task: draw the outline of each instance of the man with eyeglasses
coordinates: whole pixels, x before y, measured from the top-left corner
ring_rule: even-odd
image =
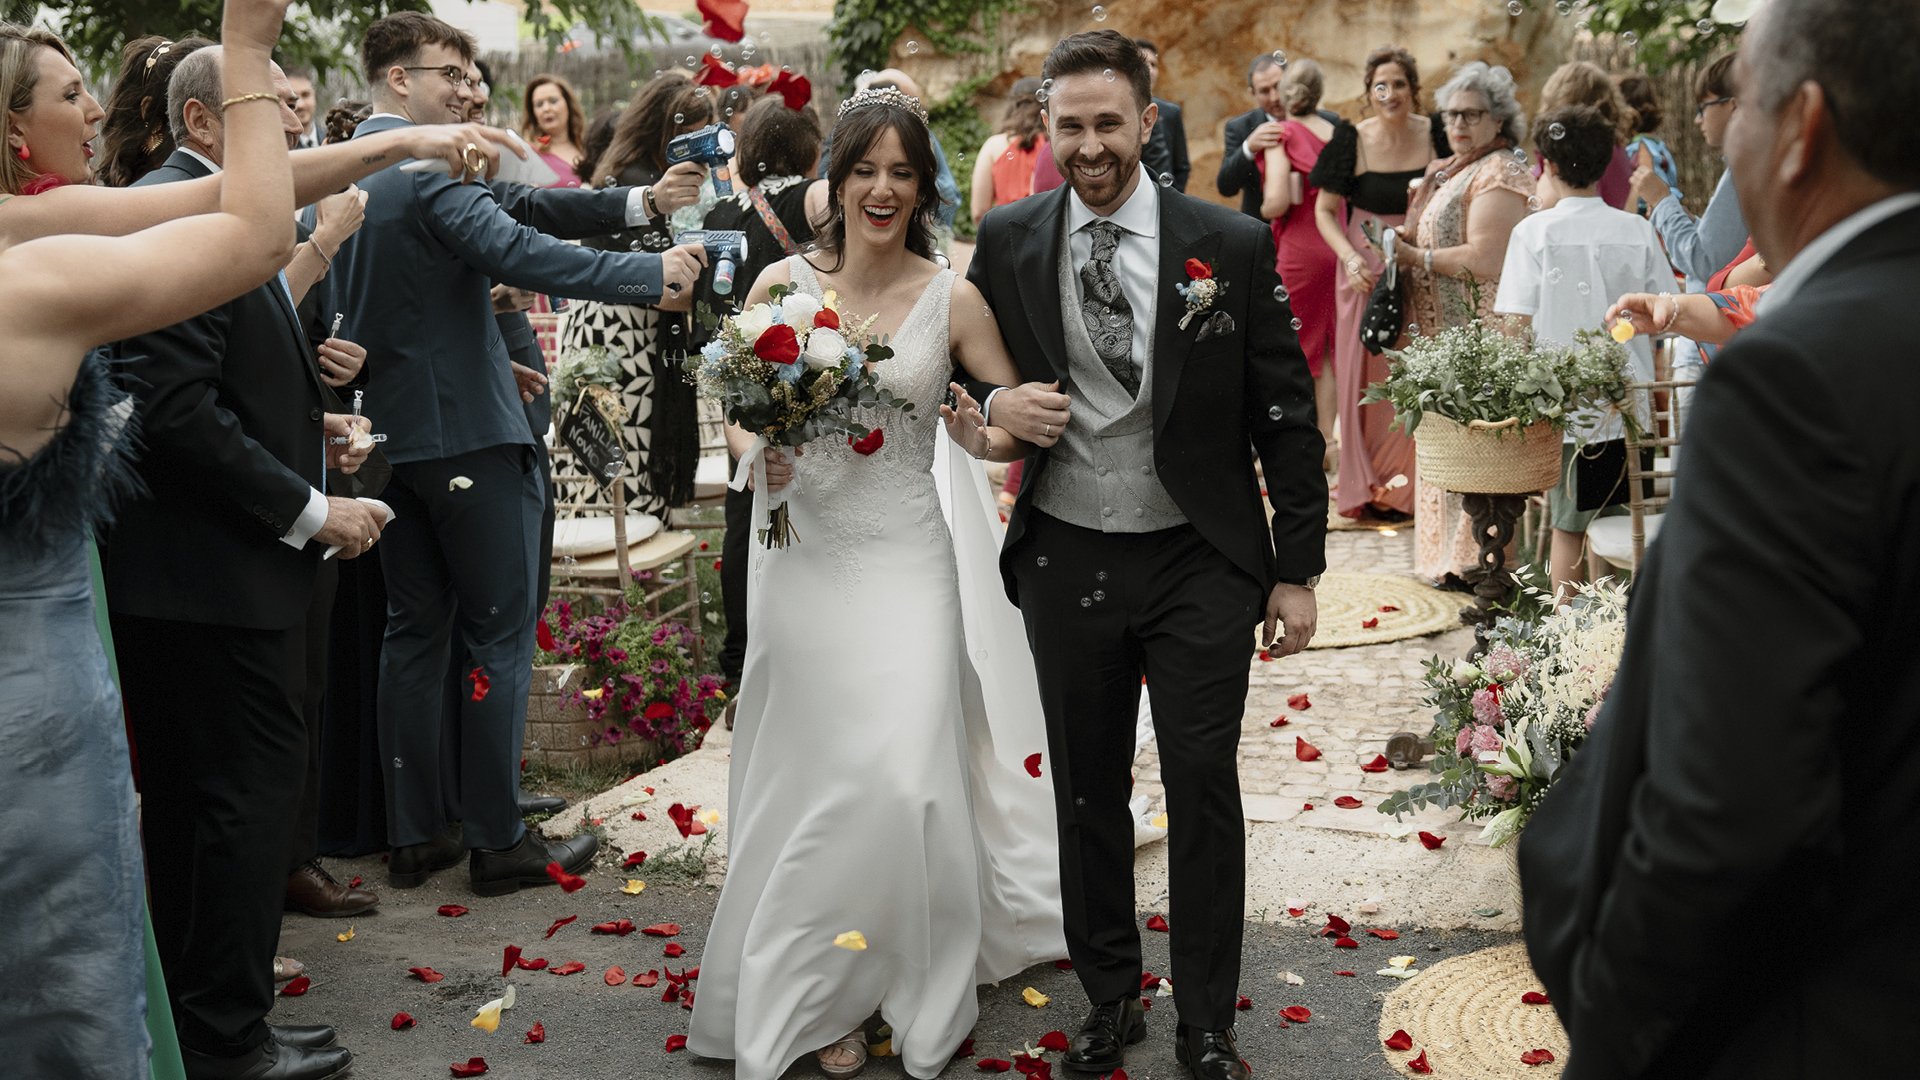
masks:
[[[390,598],[377,704],[381,760],[386,776],[391,888],[413,888],[470,853],[470,886],[482,896],[550,882],[548,864],[576,873],[590,863],[598,843],[591,835],[550,844],[523,827],[518,770],[530,678],[544,489],[539,457],[489,293],[494,281],[557,295],[622,303],[654,303],[693,284],[705,257],[698,245],[660,253],[603,252],[568,244],[513,220],[485,185],[460,185],[458,177],[388,168],[362,182],[369,195],[365,226],[339,250],[327,285],[351,335],[367,348],[371,377],[364,402],[394,473],[383,498],[395,510],[382,563]],[[410,124],[464,119],[474,94],[472,37],[429,14],[402,12],[375,21],[362,45],[362,60],[376,113],[358,127],[354,141]],[[460,754],[457,793],[438,765],[446,723],[457,723]],[[457,689],[446,684],[456,649],[468,656]]]
[[[1724,170],[1703,214],[1696,220],[1683,206],[1679,196],[1648,166],[1637,167],[1630,181],[1629,206],[1637,205],[1636,195],[1652,206],[1651,221],[1664,244],[1671,265],[1685,276],[1685,290],[1690,293],[1705,293],[1709,278],[1733,260],[1745,246],[1748,232],[1730,170]],[[1709,147],[1721,148],[1729,122],[1740,105],[1731,90],[1735,55],[1730,53],[1709,64],[1696,83],[1696,121]],[[1697,381],[1704,372],[1705,360],[1697,343],[1687,338],[1674,338],[1672,372],[1674,380]],[[1692,396],[1691,389],[1680,390],[1683,421]]]

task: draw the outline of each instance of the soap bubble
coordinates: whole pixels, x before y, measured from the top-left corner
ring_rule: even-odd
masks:
[[[1527,201],[1527,206],[1529,210],[1536,211],[1542,208],[1542,202],[1538,196],[1530,196]]]
[[[1102,5],[1095,5],[1091,11],[1092,16],[1095,21],[1104,22],[1107,17],[1107,9]]]
[[[1106,595],[1103,590],[1097,590],[1092,594],[1094,601],[1104,601]]]
[[[1105,582],[1109,578],[1109,573],[1103,570],[1096,572],[1096,581]]]
[[[1589,29],[1589,23],[1587,19],[1583,18],[1576,22],[1576,31],[1581,32],[1587,32]]]
[[[1420,329],[1418,323],[1411,322],[1407,324],[1406,333],[1410,336],[1418,336]]]
[[[1440,170],[1434,174],[1432,181],[1435,189],[1445,184],[1448,179],[1448,173],[1444,170]]]
[[[724,52],[723,44],[716,41],[709,48],[709,52],[717,58],[722,57]]]
[[[1524,10],[1524,6],[1521,0],[1510,0],[1507,6],[1509,14],[1516,17],[1520,16]]]
[[[1555,140],[1560,140],[1564,138],[1566,134],[1566,129],[1563,123],[1558,122],[1554,122],[1549,125],[1548,131],[1549,137]]]
[[[1696,24],[1696,29],[1701,36],[1711,35],[1715,29],[1715,24],[1713,20],[1709,18],[1702,18]]]
[[[1296,331],[1298,331],[1303,327],[1303,322],[1300,318],[1296,317],[1290,320],[1290,327]]]
[[[1524,172],[1524,167],[1518,160],[1510,160],[1506,166],[1506,171],[1509,175],[1518,176]]]
[[[734,115],[734,108],[729,107],[724,110],[724,115],[729,118]]]
[[[766,163],[763,161],[757,163],[757,171],[764,173],[767,168]]]
[[[772,37],[770,31],[763,31],[759,34],[759,40],[764,44],[771,43]]]
[[[1570,13],[1572,6],[1567,0],[1559,0],[1556,4],[1556,9],[1557,13],[1564,16]]]
[[[1036,565],[1043,568],[1048,565],[1048,558],[1043,555],[1036,558]]]
[[[684,124],[685,119],[684,113],[676,113],[673,118],[673,122],[677,125]]]
[[[1284,285],[1274,287],[1273,294],[1276,301],[1285,302],[1289,299],[1289,293],[1287,289]]]
[[[906,52],[910,55],[917,54],[920,48],[919,43],[915,40],[909,40],[906,45]]]
[[[691,69],[696,68],[700,65],[697,57],[693,56],[687,56],[683,62],[685,66]]]
[[[1103,72],[1104,79],[1109,82],[1114,81],[1116,77],[1114,72],[1111,68],[1107,68]]]
[[[1271,55],[1275,62],[1284,68],[1288,62],[1288,58],[1284,50],[1275,49]]]
[[[1174,176],[1170,173],[1161,173],[1158,178],[1158,183],[1161,188],[1170,188],[1174,182]]]
[[[1280,420],[1283,415],[1283,409],[1277,405],[1269,407],[1268,414],[1270,419],[1276,421]]]
[[[1631,48],[1637,45],[1639,38],[1637,34],[1633,31],[1626,31],[1621,36],[1621,42],[1625,45]]]
[[[1093,601],[1088,597],[1082,597],[1079,604],[1084,608],[1090,607]]]
[[[1585,296],[1591,294],[1591,287],[1589,283],[1583,280],[1577,283],[1576,289],[1579,294]]]
[[[702,590],[701,599],[702,603],[710,603],[712,599],[711,592]]]
[[[1550,284],[1557,284],[1564,278],[1564,271],[1559,267],[1552,267],[1547,274],[1547,279]]]

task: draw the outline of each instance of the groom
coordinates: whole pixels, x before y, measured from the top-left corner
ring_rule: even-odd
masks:
[[[1138,165],[1156,118],[1146,66],[1132,40],[1105,29],[1061,40],[1042,67],[1052,89],[1045,107],[1055,161],[1068,186],[994,210],[984,219],[969,277],[989,302],[1026,384],[994,392],[987,404],[993,423],[1042,448],[1027,465],[1000,561],[1008,592],[1025,617],[1046,716],[1059,822],[1064,919],[1070,955],[1093,1007],[1065,1057],[1075,1071],[1110,1073],[1145,1033],[1134,897],[1130,766],[1141,681],[1151,695],[1169,814],[1173,984],[1179,1015],[1177,1058],[1205,1080],[1247,1078],[1232,1032],[1243,923],[1244,831],[1235,764],[1256,624],[1271,643],[1276,622],[1285,626],[1280,656],[1303,649],[1313,632],[1327,505],[1311,378],[1280,291],[1272,235],[1261,222],[1156,185]],[[1266,521],[1252,458],[1257,452],[1273,517]]]

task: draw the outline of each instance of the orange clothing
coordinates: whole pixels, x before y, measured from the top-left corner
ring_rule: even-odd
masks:
[[[991,166],[994,189],[994,206],[1003,206],[1032,194],[1036,162],[1041,156],[1049,153],[1049,141],[1043,136],[1036,139],[1031,148],[1023,149],[1015,142],[1010,141],[1006,150],[996,157]]]

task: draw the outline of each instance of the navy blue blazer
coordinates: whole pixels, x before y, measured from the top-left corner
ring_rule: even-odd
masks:
[[[445,458],[500,444],[531,444],[533,440],[488,293],[496,280],[561,296],[610,303],[658,303],[662,288],[661,258],[649,253],[611,253],[570,245],[512,220],[487,184],[462,184],[441,172],[403,172],[396,164],[359,182],[369,196],[364,225],[337,253],[325,284],[333,310],[346,313],[342,335],[366,347],[371,373],[364,406],[376,429],[389,435],[383,451],[392,463]],[[408,124],[395,116],[377,116],[360,125],[356,137]]]

